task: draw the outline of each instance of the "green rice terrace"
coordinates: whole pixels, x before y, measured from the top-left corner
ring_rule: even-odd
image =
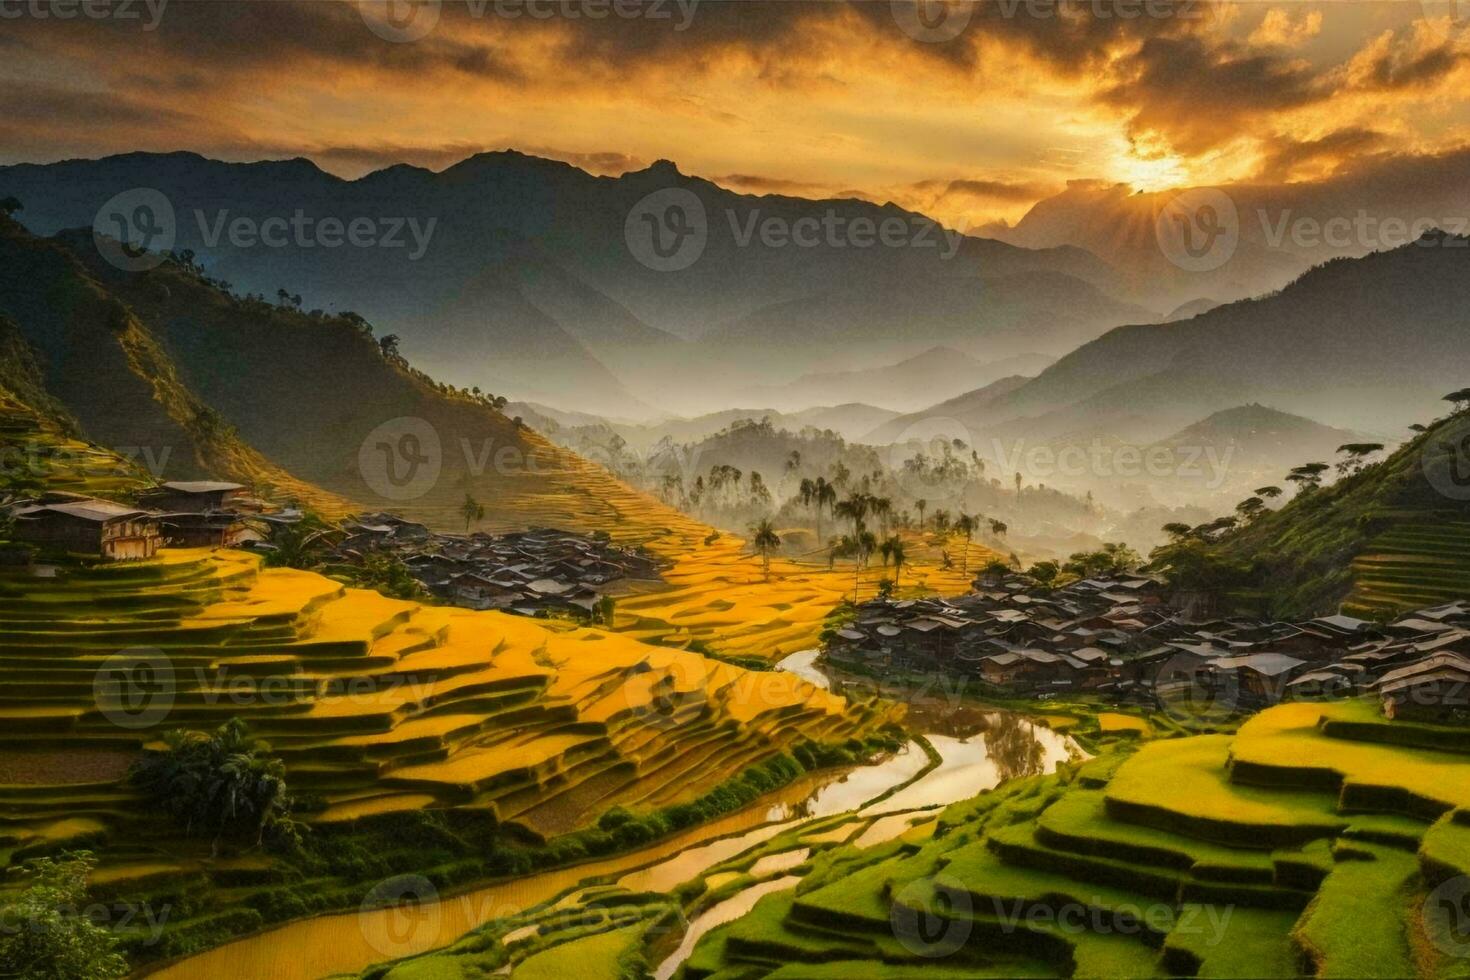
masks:
[[[663,815],[665,832],[748,802],[757,787],[780,785],[808,766],[853,759],[891,718],[889,707],[852,705],[788,673],[754,674],[679,650],[651,647],[626,637],[542,621],[399,601],[299,570],[262,568],[260,557],[232,551],[168,550],[145,562],[0,570],[0,789],[0,850],[9,864],[78,847],[98,853],[93,892],[109,900],[171,908],[164,936],[139,955],[157,957],[192,951],[276,920],[360,902],[368,882],[405,867],[449,881],[483,878],[609,851],[635,841],[597,830],[598,819],[613,809]],[[304,857],[248,847],[217,852],[208,835],[185,838],[127,779],[128,767],[168,729],[211,730],[237,718],[281,760],[310,844]],[[759,784],[749,776],[775,759],[788,760]]]
[[[1412,513],[1370,541],[1366,551],[1353,561],[1354,589],[1342,610],[1349,615],[1366,616],[1452,601],[1470,593],[1470,522],[1461,510],[1436,513]]]
[[[1470,870],[1470,737],[1462,730],[1384,720],[1373,703],[1279,705],[1246,721],[1236,732],[1144,739],[1142,731],[1092,742],[1099,754],[1046,776],[1015,780],[947,808],[882,813],[871,808],[770,829],[702,862],[598,879],[481,928],[441,951],[376,966],[361,975],[369,980],[423,980],[454,977],[652,976],[690,980],[942,977],[1470,977],[1462,887]]]

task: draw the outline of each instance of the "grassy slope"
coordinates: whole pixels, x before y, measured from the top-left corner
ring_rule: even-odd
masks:
[[[132,309],[111,294],[59,243],[33,238],[8,219],[0,219],[0,311],[11,318],[26,345],[9,345],[23,365],[28,352],[35,360],[31,399],[46,398],[63,407],[89,437],[149,464],[151,474],[161,479],[184,479],[215,475],[231,477],[271,493],[300,500],[332,515],[348,511],[347,500],[303,481],[251,446],[187,384],[157,337]]]
[[[1230,535],[1208,550],[1217,558],[1239,563],[1250,570],[1228,595],[1235,603],[1285,618],[1333,613],[1340,603],[1345,612],[1361,615],[1388,614],[1470,596],[1470,501],[1441,494],[1426,476],[1426,467],[1442,485],[1447,479],[1450,449],[1470,438],[1470,415],[1461,414],[1441,421],[1379,464],[1322,489],[1297,498]]]
[[[690,961],[685,977],[731,976],[904,975],[967,969],[981,977],[995,960],[1074,977],[1172,975],[1211,977],[1340,976],[1393,978],[1437,975],[1439,967],[1419,954],[1423,898],[1439,881],[1463,871],[1470,849],[1463,846],[1465,809],[1428,825],[1428,811],[1466,805],[1466,763],[1461,755],[1394,746],[1393,721],[1354,730],[1354,739],[1331,735],[1315,722],[1320,713],[1358,717],[1360,706],[1285,706],[1264,712],[1234,735],[1151,742],[1116,766],[1105,756],[1074,772],[1011,784],[946,810],[934,838],[862,851],[850,845],[824,852],[792,895],[764,900],[753,913],[704,937]],[[1341,804],[1323,768],[1363,783]],[[906,907],[932,919],[905,943]],[[802,963],[843,963],[831,973],[792,965]],[[936,949],[925,944],[957,937],[964,942]],[[1127,924],[1142,909],[1147,929]],[[1276,760],[1275,772],[1263,773],[1260,760]],[[1061,924],[1056,911],[1073,909]]]

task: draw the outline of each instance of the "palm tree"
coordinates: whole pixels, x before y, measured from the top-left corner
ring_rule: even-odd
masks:
[[[867,558],[876,550],[877,544],[876,538],[872,533],[865,530],[857,531],[853,536],[844,536],[842,540],[842,551],[854,557],[854,591],[853,604],[857,605],[859,599],[860,583],[860,574]]]
[[[915,507],[919,516],[919,527],[922,531],[925,521],[925,514],[928,504],[927,499],[920,498],[915,501]]]
[[[486,513],[484,506],[467,493],[458,513],[465,519],[466,534],[468,534],[472,524],[483,519]]]
[[[1385,446],[1381,443],[1351,443],[1338,447],[1337,452],[1345,457],[1337,463],[1337,471],[1339,475],[1343,475],[1350,471],[1355,473],[1362,469],[1367,457],[1382,451]]]
[[[758,524],[753,526],[754,535],[753,542],[757,552],[761,555],[765,580],[770,581],[770,558],[771,552],[780,547],[781,540],[769,518],[761,520]]]
[[[992,534],[998,538],[1005,536],[1008,531],[1008,526],[1005,522],[995,519],[990,519],[989,524]]]
[[[854,494],[839,503],[834,507],[834,515],[851,521],[853,525],[853,533],[854,539],[863,532],[865,518],[869,510],[869,498],[861,494]]]
[[[892,503],[889,497],[875,497],[870,499],[870,506],[874,515],[878,518],[880,525],[880,533],[886,537],[888,532],[888,520],[892,512]]]
[[[964,536],[966,546],[962,556],[962,571],[967,573],[968,555],[973,535],[978,525],[978,518],[961,512],[955,524],[955,529]]]
[[[899,583],[902,568],[905,562],[906,556],[904,544],[902,538],[896,535],[887,540],[884,544],[888,550],[888,558],[892,561],[894,569],[894,584],[896,589]]]

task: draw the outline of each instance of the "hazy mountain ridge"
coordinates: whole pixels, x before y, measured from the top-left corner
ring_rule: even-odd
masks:
[[[950,415],[978,431],[1050,439],[1068,433],[1103,433],[1150,443],[1215,412],[1255,401],[1339,427],[1387,436],[1434,410],[1440,395],[1470,372],[1470,348],[1463,343],[1462,312],[1470,306],[1470,250],[1466,239],[1432,234],[1422,243],[1357,259],[1339,259],[1311,270],[1277,294],[1221,306],[1181,322],[1122,326],[1079,348],[1009,394],[973,405],[955,399],[916,415]]]
[[[194,249],[212,273],[242,290],[273,296],[281,286],[302,294],[307,308],[360,311],[382,331],[402,334],[404,351],[459,385],[499,386],[508,396],[626,415],[644,401],[683,411],[713,407],[731,390],[769,381],[773,361],[789,378],[832,364],[834,336],[868,364],[949,343],[988,359],[1033,351],[1060,354],[1118,322],[1152,319],[1153,313],[1114,298],[1129,289],[1110,266],[1079,248],[1029,250],[981,238],[947,237],[929,220],[891,205],[737,194],[663,162],[616,178],[594,177],[571,166],[507,151],[474,156],[440,173],[398,166],[347,182],[303,160],[231,165],[187,153],[143,154],[0,168],[0,191],[20,197],[26,226],[44,234],[89,225],[108,198],[129,188],[157,188],[171,201],[176,216],[177,248]],[[708,233],[699,261],[674,274],[641,265],[626,240],[628,217],[647,195],[672,188],[697,197],[706,212]],[[237,219],[289,218],[298,211],[309,218],[370,219],[381,232],[392,222],[417,221],[421,242],[399,227],[404,248],[233,245],[228,228]],[[759,228],[829,217],[844,234],[856,221],[924,229],[933,247],[849,247],[847,241],[819,242],[816,247],[766,247]],[[540,363],[542,374],[534,379],[495,366],[498,360]],[[610,367],[624,387],[620,393],[596,362]],[[698,337],[686,350],[668,337]]]

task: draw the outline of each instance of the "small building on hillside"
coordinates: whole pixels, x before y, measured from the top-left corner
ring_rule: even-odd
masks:
[[[1454,652],[1439,652],[1413,663],[1385,673],[1375,685],[1387,717],[1439,722],[1463,723],[1470,718],[1470,658]]]
[[[163,543],[156,517],[145,511],[98,499],[83,498],[20,507],[15,510],[13,538],[45,549],[111,560],[132,560],[152,558]]]
[[[260,510],[259,502],[250,497],[244,486],[236,483],[213,481],[175,481],[165,483],[143,495],[143,501],[149,506],[161,511],[201,513],[224,510]]]
[[[1242,656],[1222,657],[1209,662],[1207,669],[1218,687],[1223,684],[1235,684],[1243,704],[1274,704],[1284,697],[1288,683],[1309,665],[1303,660],[1276,652],[1262,652]]]
[[[250,542],[263,541],[266,536],[231,512],[200,513],[196,512],[182,512],[158,515],[159,529],[167,546],[182,548],[239,548]]]

